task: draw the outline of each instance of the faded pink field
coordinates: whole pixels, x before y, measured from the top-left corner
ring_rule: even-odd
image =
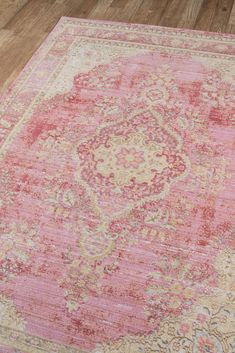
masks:
[[[12,86],[2,97],[0,105],[0,353],[140,353],[235,353],[235,246],[234,233],[235,199],[235,104],[234,97],[235,39],[233,35],[207,33],[158,27],[62,18]]]

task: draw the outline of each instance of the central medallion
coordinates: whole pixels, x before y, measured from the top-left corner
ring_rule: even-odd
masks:
[[[79,158],[79,170],[77,174],[78,180],[85,182],[86,185],[95,195],[99,204],[104,208],[114,213],[133,203],[143,202],[147,199],[160,199],[170,190],[170,186],[177,181],[182,179],[187,175],[189,168],[189,160],[183,151],[181,137],[175,132],[164,126],[163,119],[160,114],[147,110],[138,113],[130,118],[117,123],[101,126],[95,136],[80,143],[77,147],[77,154]]]
[[[168,165],[167,157],[164,153],[164,146],[160,144],[157,144],[152,141],[148,141],[144,133],[142,132],[134,132],[126,137],[120,136],[121,137],[114,136],[110,137],[109,147],[101,146],[94,152],[95,159],[97,163],[97,171],[105,177],[111,177],[115,186],[120,188],[125,186],[131,185],[134,180],[137,183],[151,183],[151,181],[154,177],[155,173],[161,173]]]

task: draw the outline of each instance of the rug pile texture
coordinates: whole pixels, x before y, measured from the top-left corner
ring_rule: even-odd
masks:
[[[0,103],[0,339],[0,353],[7,353],[230,353],[235,353],[235,222],[235,90],[234,85],[235,63],[235,39],[233,35],[207,33],[158,27],[62,18],[14,83],[2,97]]]

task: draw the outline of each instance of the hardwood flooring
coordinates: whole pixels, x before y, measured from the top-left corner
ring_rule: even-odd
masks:
[[[52,29],[61,16],[68,16],[75,17],[150,24],[173,27],[188,28],[209,31],[235,33],[235,0],[0,0],[0,94],[4,90],[18,74],[37,48]]]

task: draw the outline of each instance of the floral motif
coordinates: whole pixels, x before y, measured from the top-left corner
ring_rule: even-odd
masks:
[[[144,160],[143,156],[143,152],[139,151],[137,151],[135,147],[129,149],[125,148],[122,147],[120,151],[116,156],[117,160],[117,164],[122,166],[125,168],[132,168],[136,169],[142,164]]]
[[[231,320],[230,325],[225,328],[221,325],[222,311],[224,315],[223,320],[227,323],[228,318],[231,318],[234,302],[227,298],[227,310],[219,306],[213,307],[218,300],[214,296],[207,299],[203,298],[201,303],[207,306],[204,308],[206,315],[200,314],[201,318],[204,315],[205,318],[202,323],[198,318],[197,312],[198,308],[196,305],[186,315],[182,315],[176,318],[163,320],[157,330],[150,334],[145,335],[129,336],[120,339],[115,342],[106,343],[98,346],[92,353],[134,353],[144,351],[150,353],[154,351],[161,352],[167,352],[171,353],[180,352],[205,353],[232,353],[235,346],[235,336],[232,332],[233,328]]]
[[[162,106],[169,108],[176,104],[176,96],[179,92],[176,85],[174,79],[175,73],[168,64],[164,64],[159,68],[157,68],[155,72],[141,72],[136,75],[132,81],[132,84],[138,92],[143,92],[141,93],[148,102],[149,105],[153,107],[157,105]]]
[[[0,240],[1,244],[0,255],[0,280],[6,279],[9,275],[11,277],[18,274],[23,271],[27,269],[27,265],[29,257],[29,250],[34,248],[38,239],[38,233],[37,224],[29,225],[28,222],[23,222],[19,224],[13,222],[5,225],[5,223],[0,224]]]
[[[72,303],[77,303],[82,300],[86,300],[91,294],[100,292],[100,285],[99,283],[100,277],[103,273],[104,270],[102,266],[98,266],[97,263],[90,265],[85,261],[73,260],[69,266],[69,270],[64,278],[59,281],[61,286],[66,289],[66,298],[68,305]],[[78,304],[69,310],[71,311],[77,308]]]
[[[195,302],[198,298],[214,290],[212,288],[208,289],[206,286],[211,282],[216,281],[216,273],[215,269],[211,267],[203,260],[201,267],[204,268],[210,268],[210,271],[205,272],[199,268],[198,272],[201,276],[195,276],[191,275],[194,266],[190,264],[190,262],[187,256],[172,255],[169,253],[167,257],[166,254],[158,253],[158,262],[155,266],[155,271],[149,276],[148,285],[146,292],[148,298],[145,312],[148,318],[152,322],[158,322],[159,316],[162,317],[174,314],[176,316],[182,313],[185,309],[189,309]]]
[[[108,177],[114,174],[115,185],[122,186],[130,184],[133,179],[140,183],[146,182],[149,183],[154,177],[154,173],[155,169],[159,174],[168,167],[168,163],[167,156],[163,154],[163,149],[162,145],[146,144],[145,137],[140,134],[134,133],[124,142],[122,138],[114,138],[110,140],[111,148],[103,149],[101,145],[94,153],[97,164],[97,171],[101,173],[103,176]],[[148,146],[150,150],[147,150]]]
[[[1,326],[4,326],[12,329],[17,330],[23,331],[25,328],[25,322],[24,320],[17,311],[12,300],[2,295],[0,295],[0,320]]]
[[[14,186],[12,189],[12,182],[11,177],[7,171],[3,169],[1,172],[0,179],[0,186],[1,184],[0,191],[0,210],[4,208],[8,205],[12,203],[16,194],[16,191]]]
[[[234,101],[231,99],[235,93],[234,84],[222,81],[219,73],[212,73],[212,74],[208,76],[207,80],[202,86],[202,100],[205,102],[210,102],[211,106],[212,106],[209,117],[211,121],[217,124],[226,125],[230,125],[230,120],[229,113],[231,108],[235,109],[235,104],[230,102]],[[229,109],[226,108],[229,107]]]
[[[215,337],[209,335],[205,332],[203,332],[197,331],[195,335],[195,341],[193,347],[193,353],[221,353],[223,352],[223,348],[219,340]]]
[[[162,126],[162,117],[157,114],[148,111],[144,111],[132,118],[124,120],[122,124],[108,126],[102,128],[97,136],[78,145],[77,150],[80,161],[80,168],[78,180],[82,179],[102,196],[104,193],[112,196],[113,192],[118,193],[122,198],[136,201],[145,197],[151,197],[154,193],[154,198],[165,195],[169,189],[171,184],[186,177],[189,169],[189,161],[184,152],[180,150],[181,138],[176,133],[172,132],[166,127]]]

